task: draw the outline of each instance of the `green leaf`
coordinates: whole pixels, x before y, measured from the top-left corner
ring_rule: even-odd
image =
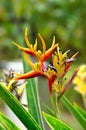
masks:
[[[26,89],[27,99],[28,105],[28,109],[30,113],[37,122],[41,127],[43,130],[44,130],[44,126],[42,116],[40,104],[39,100],[38,87],[35,79],[33,78],[29,79],[27,79]],[[24,72],[27,72],[31,70],[30,66],[24,61],[24,60],[23,58]]]
[[[0,130],[6,130],[5,127],[3,127],[0,123]]]
[[[74,104],[74,108],[78,111],[81,116],[83,116],[83,117],[86,121],[86,113],[80,106],[75,103]]]
[[[19,128],[11,121],[3,114],[0,112],[0,123],[4,125],[3,126],[8,130],[12,130],[15,129],[16,130],[20,130],[20,128]],[[0,130],[1,130],[1,129],[0,128]]]
[[[74,130],[62,121],[50,115],[43,112],[43,115],[46,121],[51,128],[53,130]]]
[[[75,118],[76,116],[76,118],[83,128],[86,129],[86,119],[82,116],[84,115],[81,115],[79,110],[72,105],[68,99],[64,96],[63,97],[62,95],[61,100],[68,109],[74,116]]]
[[[44,105],[44,106],[49,115],[56,117],[56,115],[52,109],[45,104]]]
[[[22,105],[16,98],[13,94],[6,89],[6,85],[5,87],[1,82],[0,85],[0,96],[6,103],[15,114],[21,121],[26,127],[28,130],[41,130],[41,129],[37,123],[28,112],[24,109]]]

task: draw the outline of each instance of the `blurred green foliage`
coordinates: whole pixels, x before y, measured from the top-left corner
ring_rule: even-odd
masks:
[[[52,38],[54,34],[56,37],[56,41],[59,42],[61,47],[64,51],[68,49],[72,50],[72,53],[74,53],[78,50],[80,53],[80,61],[84,63],[85,62],[86,62],[85,56],[86,58],[86,50],[85,52],[86,46],[86,0],[38,0],[1,0],[0,3],[0,60],[3,59],[14,59],[20,57],[18,49],[12,45],[12,41],[14,40],[15,42],[22,43],[24,42],[24,31],[26,26],[28,25],[29,29],[29,37],[31,42],[34,43],[34,41],[37,36],[37,35],[39,31],[44,38],[46,42],[48,48],[52,42]],[[40,47],[40,43],[39,46],[37,47]]]

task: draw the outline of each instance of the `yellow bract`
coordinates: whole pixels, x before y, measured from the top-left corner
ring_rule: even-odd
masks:
[[[53,64],[55,67],[57,71],[57,77],[59,78],[64,74],[65,70],[65,61],[67,58],[67,53],[62,54],[62,50],[61,52],[59,47],[58,46],[57,51],[53,56],[52,61],[53,59]]]
[[[23,51],[25,61],[29,64],[32,69],[31,71],[24,74],[18,75],[13,79],[15,80],[24,79],[37,77],[39,76],[43,76],[47,78],[48,79],[48,83],[50,94],[52,94],[52,86],[56,92],[61,92],[65,85],[65,80],[64,76],[68,70],[72,62],[76,57],[78,53],[74,54],[70,59],[68,59],[67,54],[69,51],[69,50],[64,53],[63,54],[61,50],[60,52],[60,49],[57,43],[55,45],[55,37],[53,37],[53,41],[51,47],[47,50],[46,51],[46,46],[45,42],[43,38],[39,33],[38,36],[42,45],[43,50],[42,51],[37,49],[37,40],[36,38],[35,43],[34,45],[30,44],[28,37],[28,28],[26,27],[24,38],[25,38],[25,42],[27,46],[25,49],[25,47],[21,47],[21,46],[15,43],[14,44],[22,51]],[[51,65],[47,67],[44,64],[48,58],[50,58],[51,54],[52,56],[52,65]],[[36,58],[36,63],[33,63],[28,56],[28,54]],[[57,51],[54,53],[52,52],[54,52],[57,47]],[[71,82],[70,80],[69,85]]]

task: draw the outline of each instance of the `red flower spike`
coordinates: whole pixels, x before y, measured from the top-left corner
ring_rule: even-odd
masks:
[[[46,53],[42,56],[41,61],[41,62],[46,61],[52,54],[57,47],[58,44],[56,44],[53,46],[45,52]]]
[[[11,42],[19,48],[17,49],[19,49],[24,52],[31,55],[36,57],[36,55],[35,51],[32,50],[28,48],[23,47],[14,42]]]
[[[29,72],[24,74],[17,74],[19,75],[14,78],[13,79],[13,80],[17,80],[24,79],[32,78],[40,76],[46,76],[40,71],[38,71],[34,70],[36,71],[33,70]]]
[[[74,73],[71,78],[62,91],[60,97],[63,95],[70,85],[77,74],[77,73],[79,69],[77,69]]]
[[[56,77],[56,75],[52,75],[49,79],[48,77],[48,86],[50,94],[51,96],[52,94],[52,85]]]
[[[30,44],[28,37],[28,28],[26,28],[25,33],[25,41],[27,45],[28,48],[22,47],[16,43],[14,41],[13,44],[14,44],[22,51],[35,57],[37,60],[41,62],[41,63],[45,61],[51,56],[53,52],[56,48],[58,44],[55,44],[55,37],[53,38],[52,47],[51,45],[50,49],[46,50],[46,45],[44,39],[43,38],[39,33],[38,35],[42,44],[43,50],[43,52],[42,52],[39,50],[37,50],[37,38],[34,45]]]

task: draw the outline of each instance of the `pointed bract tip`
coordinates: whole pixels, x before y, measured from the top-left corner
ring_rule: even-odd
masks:
[[[53,38],[52,47],[55,43],[55,36],[53,36]]]
[[[72,57],[72,58],[76,58],[76,57],[79,53],[79,51],[75,53]]]
[[[22,47],[13,41],[12,42],[13,44],[19,48]]]

